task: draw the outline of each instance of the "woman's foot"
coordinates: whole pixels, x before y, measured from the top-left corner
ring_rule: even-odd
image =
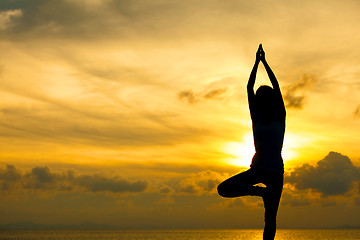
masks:
[[[266,187],[254,186],[252,186],[252,191],[251,189],[252,194],[250,195],[254,196],[258,196],[262,197],[264,196],[266,191]]]

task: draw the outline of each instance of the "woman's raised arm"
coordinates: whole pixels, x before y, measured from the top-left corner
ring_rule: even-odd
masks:
[[[258,67],[261,57],[261,53],[260,49],[262,49],[261,45],[260,43],[258,50],[256,54],[256,58],[255,63],[251,72],[248,82],[247,86],[248,100],[251,118],[253,119],[253,118],[255,114],[255,97],[254,88],[256,77]]]
[[[263,64],[265,68],[271,83],[275,92],[278,96],[279,97],[279,101],[281,101],[282,109],[285,113],[285,108],[281,92],[278,81],[277,80],[274,73],[273,72],[267,62],[265,58],[265,53],[262,48],[262,47],[261,43],[259,48],[262,53],[260,56],[260,59]]]

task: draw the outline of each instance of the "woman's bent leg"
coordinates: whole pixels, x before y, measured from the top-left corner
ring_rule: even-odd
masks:
[[[262,182],[261,181],[262,176],[258,174],[255,170],[251,169],[233,176],[218,185],[217,189],[220,196],[230,198],[248,195],[255,196],[262,196],[264,191],[264,188],[255,186],[252,185]]]

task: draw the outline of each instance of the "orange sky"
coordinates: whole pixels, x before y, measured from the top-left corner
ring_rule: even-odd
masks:
[[[287,108],[287,124],[283,153],[287,178],[278,220],[280,227],[328,227],[345,224],[358,225],[360,213],[359,179],[360,145],[360,81],[359,18],[359,1],[212,1],[116,1],[106,0],[36,1],[1,1],[0,6],[0,45],[2,56],[0,60],[0,206],[0,224],[28,220],[37,223],[76,223],[87,221],[125,227],[222,228],[261,226],[263,209],[259,198],[248,198],[225,200],[216,195],[215,187],[221,180],[248,167],[254,150],[245,88],[254,60],[258,43],[263,44],[267,60],[278,78]],[[256,85],[270,84],[262,65],[259,69]]]

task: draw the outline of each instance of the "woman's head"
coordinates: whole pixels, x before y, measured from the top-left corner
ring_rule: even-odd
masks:
[[[276,95],[275,94],[274,89],[269,86],[265,85],[261,85],[257,90],[255,95],[256,103],[256,107],[260,114],[264,114],[268,116],[270,116],[276,114],[277,105],[275,99]]]
[[[263,85],[259,87],[256,92],[256,99],[260,101],[266,101],[270,100],[274,98],[274,89],[269,86],[265,85]]]

